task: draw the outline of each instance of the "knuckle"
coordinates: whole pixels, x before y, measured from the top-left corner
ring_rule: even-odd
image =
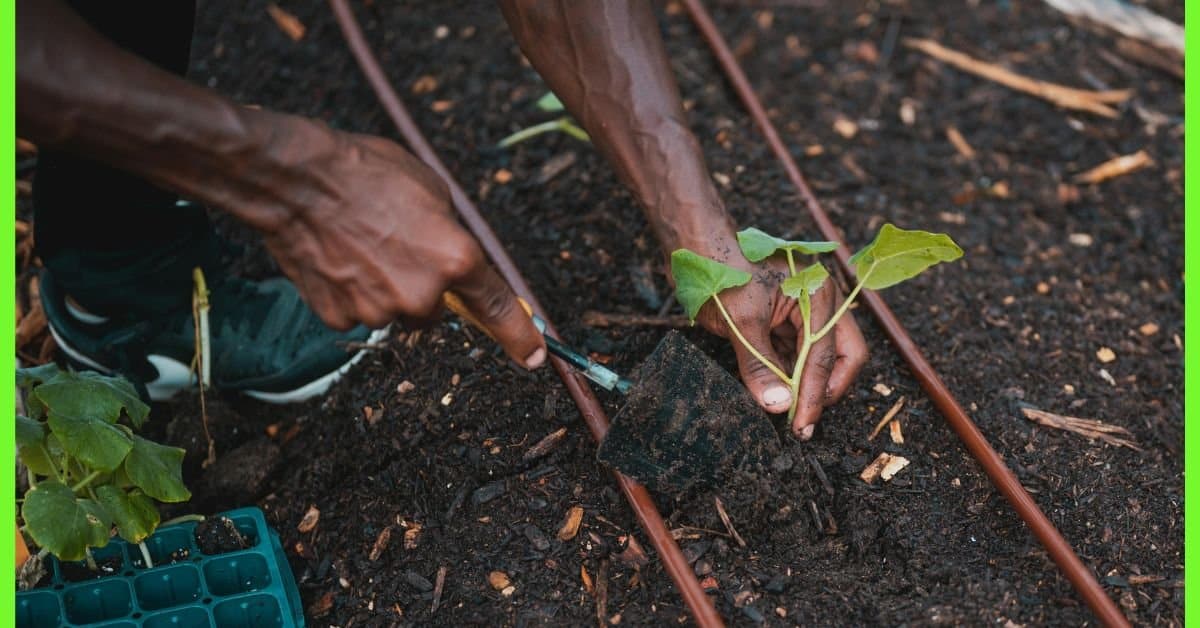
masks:
[[[443,276],[452,280],[463,279],[472,273],[482,262],[482,253],[472,240],[465,236],[459,236],[458,241],[452,241],[451,245],[446,250],[440,262],[440,270]]]

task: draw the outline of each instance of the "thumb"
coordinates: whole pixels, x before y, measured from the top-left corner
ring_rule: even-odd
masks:
[[[732,342],[741,377],[746,387],[762,408],[768,412],[777,414],[788,411],[791,401],[791,393],[786,383],[736,338]],[[769,339],[768,325],[764,322],[751,326],[739,327],[745,339],[757,350],[760,355],[781,370],[785,370]]]

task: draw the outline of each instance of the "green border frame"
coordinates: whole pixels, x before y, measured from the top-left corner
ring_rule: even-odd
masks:
[[[1200,142],[1191,134],[1186,134],[1184,159],[1185,217],[1184,303],[1185,307],[1184,331],[1184,382],[1185,404],[1184,435],[1184,566],[1185,624],[1200,622],[1200,587],[1187,586],[1200,564],[1200,552],[1196,545],[1200,538],[1200,507],[1195,500],[1200,491],[1200,452],[1195,446],[1200,436],[1200,368],[1199,353],[1190,350],[1188,331],[1200,325],[1200,292],[1195,284],[1200,275],[1200,196],[1191,184],[1200,176]],[[1200,14],[1200,0],[1185,0],[1185,68],[1200,60],[1200,29],[1193,18]],[[1185,126],[1187,114],[1195,111],[1200,100],[1196,83],[1185,76]]]
[[[0,171],[13,175],[0,177],[0,195],[4,200],[0,205],[0,224],[9,225],[10,238],[0,238],[0,275],[4,288],[0,301],[0,320],[15,321],[15,237],[14,233],[16,200],[15,181],[15,2],[11,0],[0,0],[0,124],[2,128],[3,146],[0,150]],[[16,521],[15,493],[16,489],[15,469],[16,462],[14,421],[10,421],[0,436],[0,445],[3,449],[2,459],[7,472],[2,483],[4,489],[0,497],[0,519]],[[0,408],[7,408],[6,412],[15,412],[15,329],[13,334],[0,334],[0,368],[6,373],[12,373],[14,378],[9,385],[0,386]],[[11,601],[3,605],[10,609],[0,614],[0,626],[15,626],[15,577],[1,578],[3,598]],[[0,543],[0,564],[15,564],[15,543],[9,544],[6,540]]]

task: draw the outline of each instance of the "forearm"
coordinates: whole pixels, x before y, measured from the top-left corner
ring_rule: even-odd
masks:
[[[676,85],[650,3],[641,0],[605,1],[551,0],[500,0],[501,8],[516,39],[527,58],[589,134],[597,148],[613,166],[620,180],[630,187],[643,207],[658,239],[667,250],[681,246],[701,247],[706,243],[726,245],[733,236],[733,226],[710,179],[698,142],[687,126]]]
[[[278,184],[270,179],[281,177],[277,161],[281,130],[299,123],[288,116],[245,109],[209,90],[196,86],[118,48],[90,28],[78,15],[57,0],[22,0],[17,9],[17,132],[38,144],[92,158],[139,175],[162,186],[206,203],[232,210],[253,205],[245,201]],[[265,227],[283,217],[258,214],[241,217]]]

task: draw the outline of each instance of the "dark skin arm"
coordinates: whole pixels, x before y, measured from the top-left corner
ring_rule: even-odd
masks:
[[[750,343],[775,364],[790,372],[803,325],[796,302],[778,292],[787,265],[777,260],[754,265],[744,258],[737,244],[734,225],[710,178],[698,141],[690,131],[650,3],[639,0],[500,0],[501,9],[523,53],[590,135],[596,147],[614,167],[620,180],[633,191],[666,254],[681,247],[753,273],[754,281],[721,296],[734,321]],[[832,333],[812,348],[800,389],[801,402],[791,428],[802,440],[810,437],[823,407],[844,395],[868,356],[865,342],[851,315],[841,318]],[[736,340],[733,344],[744,383],[766,411],[778,413],[788,410],[791,394],[783,383]],[[813,297],[814,326],[821,326],[842,300],[830,282]],[[709,331],[730,339],[726,324],[710,302],[701,312],[699,320]]]
[[[58,0],[20,0],[17,9],[17,121],[19,134],[36,143],[106,162],[192,199],[229,212],[263,233],[266,247],[315,312],[332,327],[345,329],[359,322],[379,328],[398,317],[415,324],[431,321],[441,310],[441,294],[454,290],[515,361],[533,369],[545,360],[545,344],[507,285],[491,268],[476,241],[457,223],[444,181],[400,146],[381,138],[335,131],[320,122],[274,112],[250,110],[161,70],[111,44]]]

